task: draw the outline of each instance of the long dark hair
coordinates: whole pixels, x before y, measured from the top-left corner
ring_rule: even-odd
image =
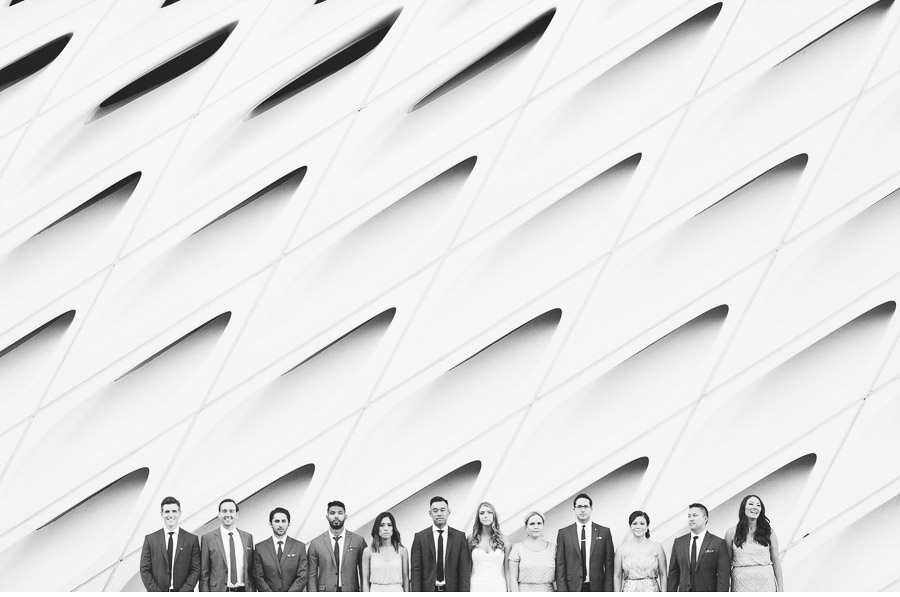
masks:
[[[379,532],[380,525],[384,518],[388,518],[392,526],[392,535],[390,539],[391,544],[396,552],[399,552],[399,547],[402,546],[401,538],[394,516],[389,512],[382,512],[376,517],[371,531],[372,541],[372,548],[373,552],[379,552],[382,544]]]
[[[499,549],[504,549],[504,541],[502,533],[500,529],[497,512],[493,505],[487,502],[483,502],[479,504],[476,514],[472,532],[469,538],[469,543],[470,549],[476,549],[483,535],[489,535],[490,539],[490,545],[492,550]],[[490,527],[486,527],[481,524],[478,513],[483,506],[487,506],[491,511],[493,515],[493,521]]]
[[[750,526],[749,519],[746,514],[746,505],[750,498],[756,498],[760,504],[760,513],[757,521],[753,539],[758,544],[768,547],[770,544],[770,539],[772,531],[770,522],[765,513],[765,505],[760,497],[752,494],[744,497],[739,506],[739,520],[735,530],[735,534],[734,543],[736,547],[741,548],[745,542]]]

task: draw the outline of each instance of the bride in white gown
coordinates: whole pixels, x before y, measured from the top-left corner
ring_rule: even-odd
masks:
[[[470,589],[473,592],[508,592],[508,569],[507,564],[510,548],[506,539],[501,532],[495,509],[490,503],[483,502],[479,505],[471,536],[467,539],[472,553],[472,573]]]

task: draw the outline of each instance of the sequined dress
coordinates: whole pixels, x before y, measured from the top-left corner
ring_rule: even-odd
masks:
[[[518,563],[518,584],[520,592],[552,592],[555,575],[555,563],[556,545],[548,541],[544,550],[538,551],[533,551],[529,549],[522,543],[515,544],[510,551],[509,561]]]
[[[745,542],[741,548],[733,544],[732,579],[731,592],[756,592],[760,591],[773,592],[777,589],[774,569],[769,547],[754,543]]]
[[[623,592],[660,592],[658,573],[658,555],[655,549],[650,555],[643,557],[635,557],[628,553],[623,553],[622,560],[623,581],[622,588]]]

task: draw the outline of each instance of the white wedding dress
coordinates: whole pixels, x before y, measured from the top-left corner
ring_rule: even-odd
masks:
[[[470,591],[475,592],[506,592],[507,590],[503,567],[505,554],[503,549],[496,549],[489,553],[477,548],[472,551],[472,573]]]

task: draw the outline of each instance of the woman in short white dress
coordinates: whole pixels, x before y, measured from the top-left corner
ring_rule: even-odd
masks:
[[[400,535],[393,515],[389,512],[383,512],[376,517],[372,529],[372,544],[364,550],[362,560],[362,592],[396,592],[409,591],[409,562],[407,549],[402,545]]]
[[[508,542],[501,532],[495,508],[489,502],[482,502],[478,507],[472,533],[468,538],[468,542],[472,557],[472,573],[470,587],[470,592],[508,592],[508,573],[507,560],[509,553]]]

